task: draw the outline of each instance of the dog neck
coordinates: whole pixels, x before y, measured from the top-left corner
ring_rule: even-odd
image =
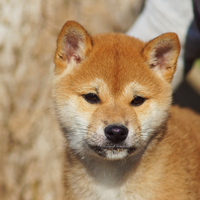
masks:
[[[66,199],[70,199],[69,197],[76,195],[76,199],[81,199],[80,194],[84,193],[88,199],[92,197],[94,199],[107,199],[108,195],[113,197],[109,200],[114,199],[124,199],[125,189],[128,182],[134,182],[135,187],[137,187],[137,181],[133,181],[137,179],[141,176],[145,176],[145,173],[148,173],[148,169],[150,169],[146,167],[149,166],[153,163],[152,158],[156,158],[155,150],[162,139],[163,134],[161,133],[154,138],[149,143],[145,149],[144,149],[136,155],[132,156],[131,155],[124,159],[120,160],[106,160],[105,158],[101,158],[97,156],[85,156],[84,158],[75,153],[66,145],[66,153],[64,169],[64,187]],[[89,190],[86,188],[90,188],[90,192],[85,190]],[[130,181],[130,177],[132,177]]]
[[[65,169],[66,169],[71,172],[66,174],[68,175],[67,176],[81,177],[83,178],[88,177],[88,179],[94,180],[97,184],[104,185],[108,187],[113,187],[123,185],[123,182],[128,180],[127,179],[129,175],[130,177],[130,173],[135,173],[135,172],[142,161],[144,156],[146,157],[146,154],[152,153],[153,149],[156,147],[155,143],[159,143],[160,134],[155,138],[157,139],[151,139],[146,147],[137,153],[137,155],[131,156],[131,155],[124,159],[120,160],[107,160],[107,159],[96,156],[88,156],[82,157],[77,154],[73,153],[75,152],[66,146],[66,152]]]

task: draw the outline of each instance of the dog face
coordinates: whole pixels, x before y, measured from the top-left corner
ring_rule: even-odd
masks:
[[[171,104],[171,88],[170,83],[172,79],[180,49],[179,41],[175,33],[170,33],[164,34],[147,43],[144,43],[135,38],[120,34],[103,34],[91,37],[80,25],[75,22],[69,21],[63,27],[58,38],[55,59],[54,99],[56,111],[60,125],[65,135],[70,148],[76,153],[82,156],[96,156],[100,158],[113,159],[122,159],[128,156],[135,155],[144,149],[151,139],[164,124],[168,115],[168,111]]]

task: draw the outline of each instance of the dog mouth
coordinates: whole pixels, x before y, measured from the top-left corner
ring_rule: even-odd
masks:
[[[111,157],[115,157],[116,159],[119,155],[119,159],[121,157],[120,154],[121,154],[125,155],[126,153],[126,156],[134,152],[135,150],[136,152],[136,148],[132,146],[132,147],[115,146],[111,145],[113,146],[95,146],[89,145],[90,148],[96,153],[100,156],[103,157],[110,157],[110,156],[107,155],[112,155]]]

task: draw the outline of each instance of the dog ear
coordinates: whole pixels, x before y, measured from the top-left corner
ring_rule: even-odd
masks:
[[[58,37],[57,42],[57,47],[54,59],[55,66],[56,64],[55,71],[56,75],[60,74],[67,68],[71,68],[71,69],[77,65],[84,60],[89,54],[92,48],[92,39],[91,37],[81,25],[73,21],[70,21],[66,22],[61,31]]]
[[[162,76],[166,81],[171,82],[171,81],[176,70],[176,65],[177,61],[180,51],[180,45],[178,37],[175,33],[165,33],[152,40],[147,43],[146,44],[141,52],[143,57],[150,68],[158,74]]]

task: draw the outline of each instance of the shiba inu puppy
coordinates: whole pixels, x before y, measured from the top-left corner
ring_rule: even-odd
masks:
[[[176,68],[176,64],[180,49],[179,39],[175,33],[166,33],[146,43],[134,38],[121,34],[113,33],[90,36],[82,26],[75,22],[69,20],[62,28],[57,41],[57,49],[55,55],[55,75],[53,95],[57,117],[62,131],[66,139],[64,175],[64,187],[65,193],[62,199],[69,200],[178,200],[200,199],[200,117],[196,114],[189,110],[171,106],[172,94],[170,83]]]

